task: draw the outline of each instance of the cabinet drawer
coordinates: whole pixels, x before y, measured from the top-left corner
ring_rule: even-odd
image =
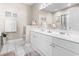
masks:
[[[51,43],[53,41],[54,43],[55,40],[50,36],[44,34],[38,33],[36,34],[39,35],[40,38],[47,41]]]
[[[42,39],[37,41],[38,42],[37,46],[38,48],[43,54],[48,56],[52,56],[53,50],[51,46],[52,43],[50,43],[47,41]]]
[[[31,32],[34,36],[47,41],[51,43],[53,41],[54,42],[55,41],[52,37],[41,33],[35,32]]]
[[[56,44],[57,44],[73,52],[74,53],[78,54],[79,56],[79,44],[74,42],[63,39],[57,38],[55,38],[55,40]]]

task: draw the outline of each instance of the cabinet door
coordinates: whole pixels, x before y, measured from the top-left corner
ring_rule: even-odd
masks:
[[[52,44],[42,39],[41,39],[39,40],[38,41],[38,48],[43,54],[47,56],[51,56],[54,55],[54,48],[50,45]]]
[[[54,53],[53,51],[54,51],[52,47],[51,48],[51,43],[47,40],[51,40],[50,39],[46,39],[45,36],[38,33],[32,32],[31,35],[31,40],[32,46],[33,46],[37,49],[43,53],[43,55],[51,56],[55,54]]]
[[[60,46],[57,46],[56,44],[55,49],[55,56],[75,56],[75,54],[71,52]]]
[[[39,37],[38,41],[41,47],[38,49],[45,54],[43,55],[50,56],[54,55],[54,49],[51,45],[53,40],[51,36],[49,36],[42,34],[38,33]]]
[[[31,42],[32,48],[39,52],[41,55],[44,55],[41,51],[40,49],[42,46],[38,40],[40,40],[39,37],[40,36],[36,34],[38,33],[32,32],[31,33]]]
[[[66,40],[64,39],[59,38],[55,38],[55,40],[56,44],[61,46],[67,49],[77,55],[79,55],[79,44],[75,42]]]
[[[32,47],[35,47],[36,48],[38,44],[37,39],[38,39],[38,35],[35,34],[37,33],[31,32],[31,41]]]

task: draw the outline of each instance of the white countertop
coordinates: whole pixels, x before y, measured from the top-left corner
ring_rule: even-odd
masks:
[[[74,33],[68,35],[66,33],[65,35],[63,34],[59,34],[59,32],[55,30],[51,30],[53,31],[50,33],[46,31],[42,31],[41,29],[37,28],[30,30],[36,32],[37,32],[42,34],[51,36],[55,37],[60,38],[71,41],[78,43],[79,43],[79,34],[77,33],[78,34]]]

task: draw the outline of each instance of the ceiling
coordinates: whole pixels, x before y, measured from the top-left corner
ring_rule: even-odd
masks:
[[[46,7],[41,9],[42,10],[52,12],[56,12],[56,11],[64,9],[72,6],[76,4],[77,3],[70,3],[72,4],[68,3],[53,3],[51,4]]]

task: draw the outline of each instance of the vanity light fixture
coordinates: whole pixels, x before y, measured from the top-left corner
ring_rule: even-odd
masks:
[[[47,7],[53,3],[42,3],[40,7],[40,9],[46,8]]]

